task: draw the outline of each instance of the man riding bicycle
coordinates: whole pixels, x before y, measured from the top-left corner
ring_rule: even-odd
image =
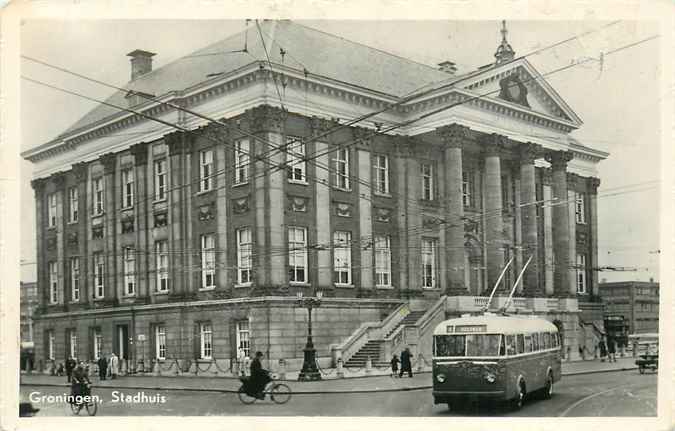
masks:
[[[81,360],[73,372],[72,376],[71,393],[74,402],[78,402],[78,396],[82,397],[90,395],[89,385],[91,384],[86,371],[84,365]]]
[[[268,383],[272,380],[269,371],[262,368],[261,360],[263,356],[263,352],[257,351],[250,367],[250,378],[249,383],[250,393],[255,395],[258,399],[265,399],[264,389]]]

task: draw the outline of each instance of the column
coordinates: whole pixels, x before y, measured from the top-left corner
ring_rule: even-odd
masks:
[[[50,178],[54,187],[53,192],[56,196],[56,256],[58,271],[59,299],[59,304],[66,305],[70,303],[70,284],[65,282],[70,280],[68,276],[70,272],[69,262],[65,255],[65,236],[64,234],[66,221],[64,211],[65,177],[63,173],[55,173]]]
[[[412,290],[417,290],[421,289],[422,282],[421,267],[421,234],[419,231],[422,219],[421,215],[420,204],[413,200],[421,198],[421,186],[420,165],[416,159],[413,151],[412,146],[408,146],[408,153],[405,162],[406,168],[407,190],[405,204],[407,219],[407,224],[405,228],[407,233],[408,267],[408,281],[400,287]]]
[[[105,268],[104,289],[105,299],[122,298],[122,286],[117,284],[119,267],[117,265],[117,257],[123,252],[117,249],[116,222],[117,222],[116,211],[116,177],[115,173],[117,164],[117,156],[113,152],[100,156],[100,161],[104,169],[104,240]]]
[[[536,215],[536,197],[535,168],[534,161],[540,154],[541,146],[531,143],[525,143],[520,148],[520,203],[521,229],[523,253],[522,259],[524,264],[530,256],[533,256],[528,267],[523,275],[523,289],[526,296],[541,296],[543,291],[540,285],[538,263],[539,258],[537,222]]]
[[[150,292],[149,271],[149,259],[154,256],[154,244],[149,242],[148,215],[151,208],[151,204],[148,198],[150,191],[147,185],[147,167],[149,144],[141,142],[130,147],[130,151],[134,158],[135,202],[134,201],[135,217],[135,226],[137,250],[137,267],[138,297],[143,298],[149,296]]]
[[[195,248],[193,244],[187,243],[183,235],[185,221],[183,215],[183,210],[185,191],[182,179],[185,166],[183,155],[184,151],[185,133],[181,132],[174,132],[165,136],[164,139],[169,151],[169,158],[167,170],[167,175],[169,179],[167,187],[167,204],[170,224],[169,229],[169,268],[171,291],[171,296],[180,296],[186,292],[186,280],[189,276],[186,264],[187,260],[183,250]]]
[[[49,303],[48,292],[47,266],[44,255],[45,245],[44,239],[45,239],[44,213],[45,197],[44,192],[46,179],[33,179],[31,185],[35,194],[35,199],[36,239],[36,273],[38,292],[39,306],[44,307]]]
[[[544,242],[544,270],[545,292],[547,296],[552,296],[554,293],[554,278],[553,274],[554,270],[553,233],[552,200],[552,187],[548,183],[551,179],[547,176],[545,179],[545,183],[543,186],[543,198],[544,202],[543,209],[544,223],[543,221]]]
[[[78,199],[78,247],[80,258],[80,280],[81,298],[85,298],[83,302],[93,304],[93,287],[92,278],[89,266],[90,258],[88,247],[87,233],[88,233],[86,221],[89,213],[88,209],[87,194],[88,165],[85,161],[73,165],[72,170],[77,181]]]
[[[444,226],[446,250],[447,285],[446,292],[451,295],[464,295],[469,293],[465,280],[465,267],[464,232],[464,208],[462,196],[463,173],[462,156],[462,149],[467,141],[469,131],[467,127],[455,124],[436,129],[444,145],[445,167],[445,222]]]
[[[412,198],[407,191],[406,166],[406,155],[408,152],[407,141],[408,137],[399,136],[394,138],[396,150],[396,156],[392,159],[396,165],[396,172],[399,173],[399,180],[395,183],[397,184],[396,193],[398,197],[396,201],[396,228],[398,231],[398,246],[396,250],[398,257],[398,261],[399,279],[393,281],[398,289],[409,288],[408,277],[408,237],[407,222],[408,216],[406,203]],[[397,263],[392,261],[392,266]]]
[[[592,295],[597,296],[599,295],[598,279],[598,272],[597,268],[599,267],[598,256],[598,221],[597,198],[597,190],[600,185],[600,179],[598,178],[592,177],[588,179],[588,202],[590,213],[590,228],[589,237],[591,252],[586,267],[591,268],[590,275],[590,291]]]
[[[371,172],[372,166],[370,154],[369,150],[358,149],[357,154],[359,183],[357,183],[359,199],[359,226],[360,238],[370,239],[372,245],[364,247],[361,243],[360,261],[361,273],[360,289],[371,289],[375,286],[373,280],[374,266],[373,254],[374,242],[372,232],[372,216],[371,212],[372,208],[371,203],[372,196],[370,184],[371,184]]]
[[[552,226],[554,261],[554,291],[557,296],[567,297],[569,294],[569,266],[570,262],[569,249],[569,217],[567,199],[568,195],[567,182],[567,164],[572,158],[572,153],[565,151],[557,151],[547,154],[546,159],[551,164],[552,172]]]
[[[568,276],[569,284],[568,288],[571,296],[575,296],[577,291],[576,280],[576,274],[577,270],[576,265],[577,254],[576,247],[576,224],[575,207],[576,193],[574,190],[574,181],[576,180],[576,176],[568,173],[568,191],[567,202],[569,230],[568,232],[569,238],[568,244],[569,248],[569,257],[570,261],[568,272]]]
[[[503,148],[506,138],[500,135],[492,134],[486,138],[484,154],[485,158],[485,190],[484,221],[485,219],[487,270],[487,286],[488,292],[492,290],[504,266],[504,251],[502,207],[501,168],[500,154]],[[511,286],[506,286],[501,282],[499,289],[507,289]]]
[[[331,235],[330,222],[330,197],[329,174],[329,170],[316,167],[315,172],[316,181],[315,186],[316,218],[316,243],[320,246],[316,247],[318,272],[317,283],[318,288],[323,290],[332,289]],[[315,148],[314,153],[320,155],[317,159],[317,166],[330,166],[330,156],[327,152],[328,146],[327,142],[314,141]],[[311,131],[313,138],[323,134],[329,127],[326,121],[316,117],[312,117],[311,124]]]
[[[255,249],[261,257],[257,262],[259,268],[257,280],[258,286],[271,285],[279,286],[287,283],[287,257],[285,253],[272,252],[275,250],[284,250],[287,246],[285,240],[284,203],[285,169],[276,169],[286,162],[286,152],[278,150],[284,148],[284,127],[287,114],[283,110],[264,105],[252,109],[248,112],[251,131],[262,138],[252,143],[251,149],[254,154],[254,175],[256,231],[255,236]],[[270,150],[269,158],[264,156]]]

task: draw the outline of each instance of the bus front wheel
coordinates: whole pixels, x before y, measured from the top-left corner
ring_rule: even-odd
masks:
[[[518,392],[512,402],[513,407],[516,411],[517,410],[521,409],[523,406],[526,394],[526,389],[525,382],[521,380],[518,385]]]
[[[553,388],[554,382],[552,373],[549,372],[547,377],[546,384],[543,390],[543,395],[544,399],[550,399],[552,396],[553,392]]]

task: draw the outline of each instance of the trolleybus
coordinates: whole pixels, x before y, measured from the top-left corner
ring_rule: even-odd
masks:
[[[553,384],[561,379],[561,361],[560,340],[557,327],[552,323],[541,318],[526,316],[511,316],[486,313],[482,315],[461,317],[444,321],[435,328],[433,339],[433,395],[435,404],[447,403],[449,408],[452,404],[474,399],[487,399],[511,401],[516,409],[522,407],[526,395],[538,392],[545,398],[550,398],[553,392]]]

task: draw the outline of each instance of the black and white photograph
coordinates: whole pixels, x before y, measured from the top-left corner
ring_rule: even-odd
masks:
[[[638,418],[644,429],[664,429],[671,419],[672,366],[662,361],[672,328],[671,264],[664,265],[665,248],[673,246],[662,217],[671,207],[664,142],[672,142],[673,125],[662,118],[673,101],[671,58],[663,57],[674,31],[656,17],[591,13],[558,19],[510,13],[459,17],[446,7],[417,18],[411,2],[409,15],[383,19],[370,12],[347,19],[327,12],[316,17],[270,14],[165,17],[34,13],[19,17],[16,60],[19,128],[15,148],[17,202],[2,198],[3,211],[18,211],[17,225],[2,227],[16,234],[18,282],[2,288],[15,291],[18,347],[8,376],[17,380],[18,426],[40,418],[73,418],[119,416],[434,418],[436,424],[511,418],[564,418]]]

